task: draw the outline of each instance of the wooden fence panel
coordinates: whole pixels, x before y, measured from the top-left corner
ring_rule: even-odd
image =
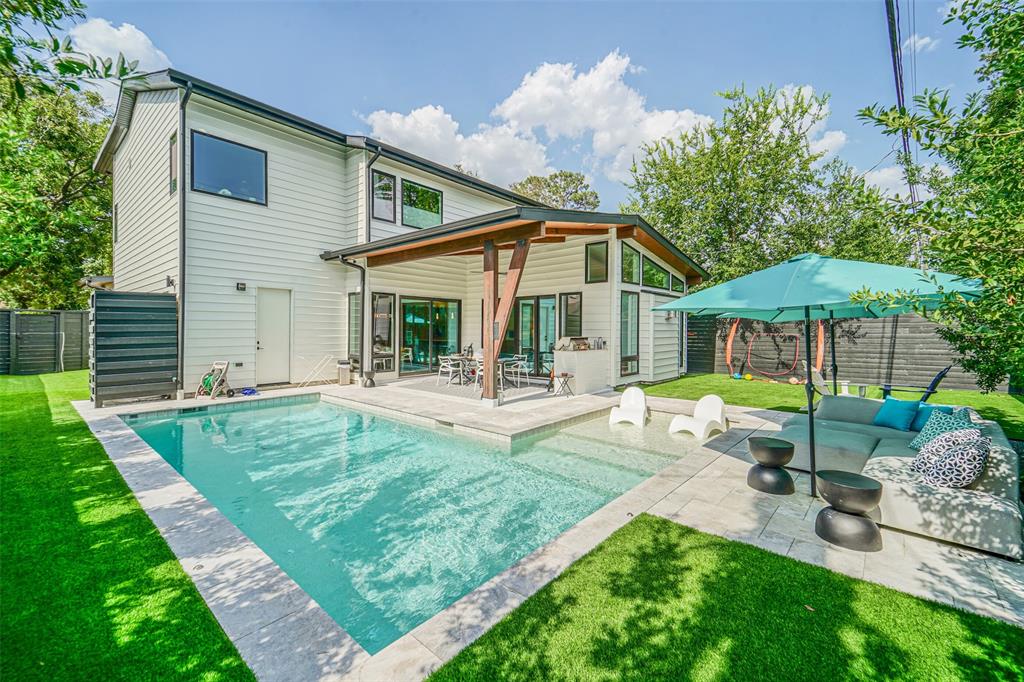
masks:
[[[177,305],[174,294],[162,294],[98,290],[93,293],[90,320],[90,385],[93,402],[98,408],[106,400],[152,396],[174,395],[177,388]]]

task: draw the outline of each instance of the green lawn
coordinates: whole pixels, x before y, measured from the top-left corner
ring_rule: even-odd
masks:
[[[0,525],[0,678],[7,680],[41,679],[50,680],[195,680],[254,679],[250,672],[101,447],[68,402],[88,397],[86,372],[71,373],[0,378],[0,505],[4,522]]]
[[[696,374],[644,388],[647,395],[696,400],[710,393],[719,394],[727,404],[795,412],[807,404],[803,385],[736,380],[722,374]],[[1006,393],[994,393],[984,394],[978,391],[960,390],[939,390],[928,402],[935,404],[963,405],[973,407],[984,417],[1000,423],[1009,439],[1024,440],[1024,395],[1010,395]],[[904,399],[915,399],[920,394],[899,392],[893,396]],[[881,389],[873,386],[869,390],[868,397],[881,397]]]
[[[701,533],[653,516],[640,515],[523,604],[432,676],[431,680],[703,680],[993,679],[1020,680],[1024,672],[1024,629],[917,598],[739,543]]]

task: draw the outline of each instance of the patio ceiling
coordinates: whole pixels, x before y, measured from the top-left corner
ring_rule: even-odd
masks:
[[[563,242],[567,236],[605,235],[614,226],[619,239],[632,238],[687,278],[689,284],[699,283],[707,273],[640,217],[632,215],[517,206],[511,208],[402,235],[323,253],[320,257],[326,260],[364,258],[369,268],[442,256],[482,255],[485,242],[491,242],[497,250],[512,250],[517,242],[525,240],[533,244]]]

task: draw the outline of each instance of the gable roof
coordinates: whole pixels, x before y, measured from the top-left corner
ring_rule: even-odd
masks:
[[[174,69],[167,69],[123,80],[112,124],[94,162],[94,170],[111,174],[114,153],[128,132],[138,92],[179,88],[189,89],[194,93],[229,105],[325,140],[348,147],[380,152],[381,156],[434,174],[453,182],[519,205],[543,207],[545,204],[502,187],[366,136],[348,135],[301,117]]]

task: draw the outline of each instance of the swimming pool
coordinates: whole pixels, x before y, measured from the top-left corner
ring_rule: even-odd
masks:
[[[420,427],[322,402],[315,395],[217,406],[207,410],[127,416],[125,422],[270,557],[370,654],[379,650],[672,461],[666,454],[619,446],[594,436],[599,431],[581,424],[509,449],[486,441],[456,435],[449,429]]]

